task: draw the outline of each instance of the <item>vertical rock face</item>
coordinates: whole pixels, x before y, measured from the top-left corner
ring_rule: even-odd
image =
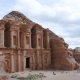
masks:
[[[53,35],[51,39],[50,38],[50,42],[51,54],[52,54],[51,58],[52,62],[51,60],[52,66],[52,68],[57,69],[70,70],[76,69],[78,66],[77,62],[75,60],[72,55],[72,54],[68,49],[68,44],[66,44],[64,40],[61,38],[57,36]]]
[[[76,61],[80,64],[80,47],[76,47],[73,51],[73,55]]]

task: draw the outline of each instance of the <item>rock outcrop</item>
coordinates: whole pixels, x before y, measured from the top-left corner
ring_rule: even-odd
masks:
[[[53,33],[52,34],[50,37],[51,37],[50,41],[51,55],[52,53],[51,57],[52,63],[51,61],[52,65],[51,64],[52,68],[57,69],[58,69],[62,70],[60,69],[65,70],[70,70],[77,69],[78,68],[78,64],[73,57],[73,54],[72,56],[73,52],[72,54],[71,51],[68,50],[68,45],[69,44],[65,43],[64,39],[59,37]],[[51,33],[50,32],[50,34],[51,34]]]
[[[80,47],[76,47],[73,51],[73,55],[76,61],[80,64]]]

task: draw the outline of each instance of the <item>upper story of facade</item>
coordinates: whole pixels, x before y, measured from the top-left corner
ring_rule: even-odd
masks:
[[[29,49],[33,48],[42,49],[49,49],[50,44],[49,43],[49,34],[48,30],[43,28],[42,26],[31,21],[23,15],[23,14],[16,11],[12,11],[12,12],[5,16],[4,16],[2,20],[0,20],[0,48],[14,48]]]

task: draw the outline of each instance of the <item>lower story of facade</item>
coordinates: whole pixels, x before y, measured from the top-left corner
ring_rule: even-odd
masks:
[[[0,69],[2,69],[7,72],[16,72],[23,71],[27,69],[36,70],[42,70],[49,69],[51,64],[51,54],[49,49],[9,49],[11,48],[7,49],[9,48],[3,48],[5,49],[0,49]]]

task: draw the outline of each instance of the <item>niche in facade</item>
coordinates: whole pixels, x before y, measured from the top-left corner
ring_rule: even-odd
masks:
[[[30,40],[28,36],[26,36],[26,44],[29,45],[30,44]]]
[[[4,46],[6,47],[10,47],[10,23],[7,22],[5,25],[4,36]]]
[[[20,32],[20,48],[24,48],[24,33],[22,32]]]
[[[38,38],[38,45],[40,48],[41,44],[41,40],[42,39]]]
[[[13,43],[16,48],[17,42],[16,44],[17,40],[16,36],[13,36]]]
[[[36,48],[36,31],[34,27],[31,29],[31,44],[32,48]]]

